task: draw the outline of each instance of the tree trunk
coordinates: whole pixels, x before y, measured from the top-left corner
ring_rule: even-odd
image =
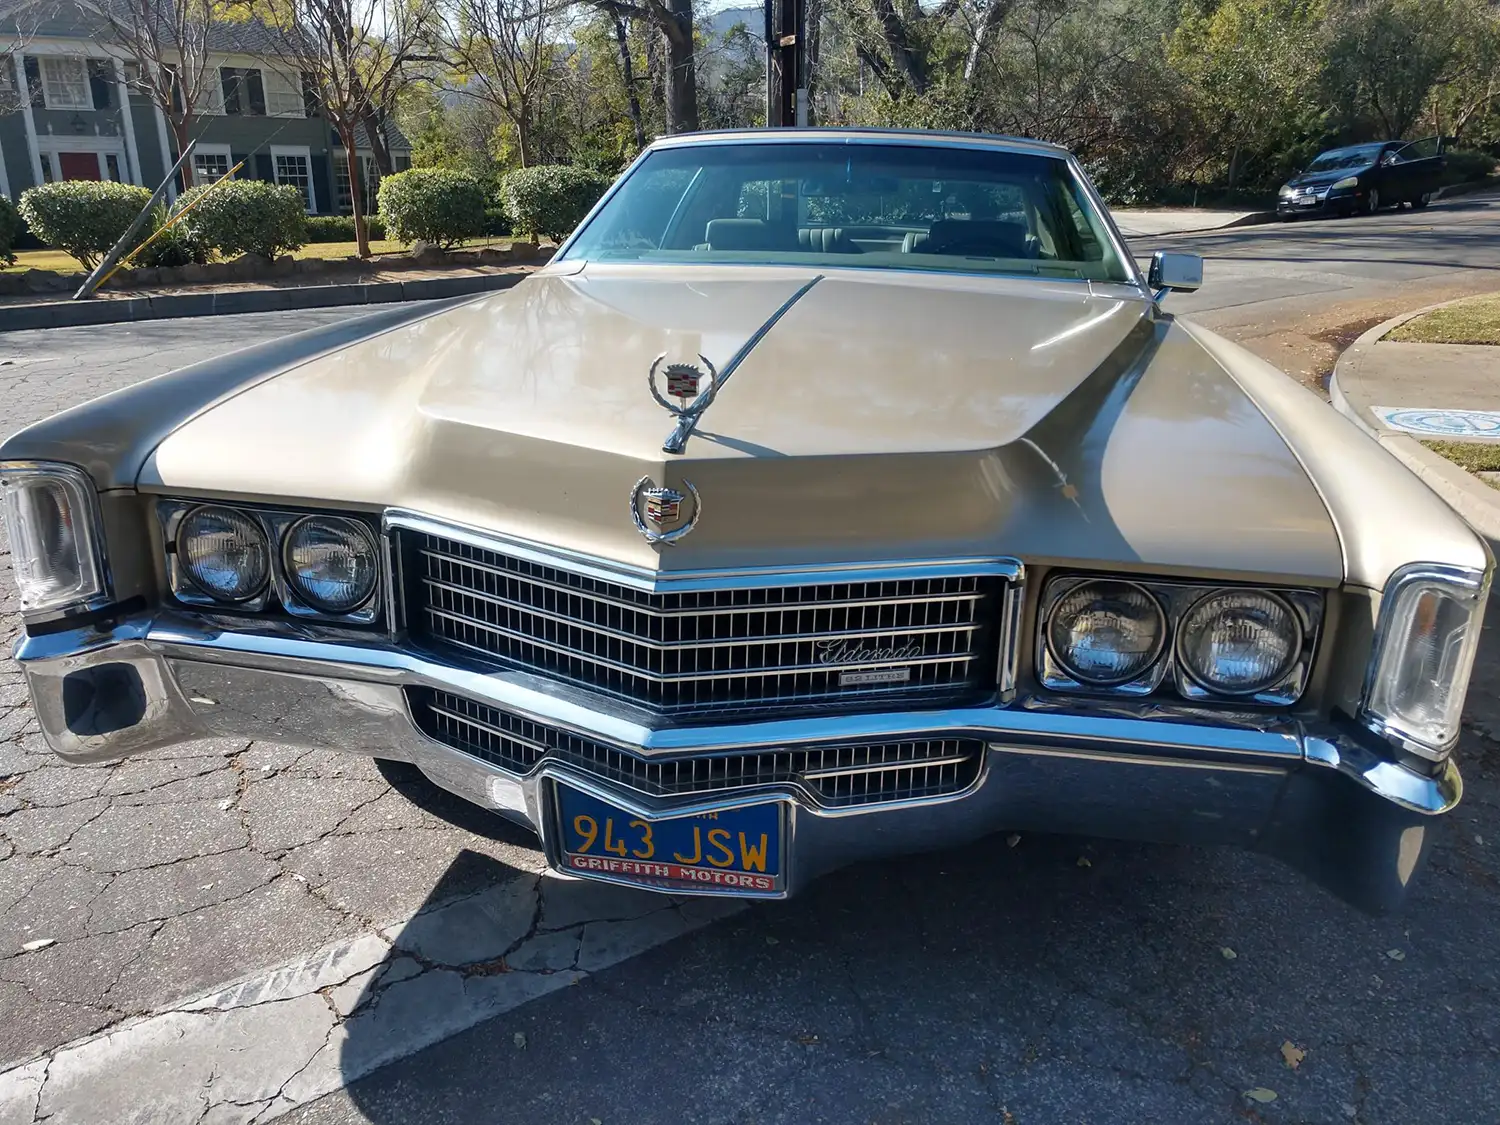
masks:
[[[365,258],[371,257],[367,225],[364,213],[364,204],[354,126],[340,125],[338,132],[344,146],[350,186],[351,211],[354,223],[358,257]]]
[[[175,115],[172,119],[171,124],[179,157],[191,141],[193,119],[192,115],[184,113],[179,120]],[[195,180],[193,163],[190,159],[180,170],[179,177],[184,192],[194,186]]]
[[[361,114],[361,121],[369,141],[372,154],[377,169],[381,177],[393,174],[395,170],[389,145],[383,128],[384,114],[372,106],[367,106]]]
[[[637,154],[646,147],[646,137],[641,106],[636,84],[632,57],[625,22],[618,13],[613,13],[613,21],[615,36],[619,52],[622,78],[626,92],[628,109],[633,129]]]
[[[665,9],[660,14],[660,22],[666,48],[666,129],[669,135],[696,131],[700,128],[697,95],[692,0],[667,0]]]

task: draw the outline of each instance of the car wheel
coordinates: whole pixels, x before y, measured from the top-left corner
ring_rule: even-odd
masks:
[[[1419,197],[1411,201],[1412,208],[1425,208],[1431,202],[1432,196],[1432,192],[1425,192]]]
[[[1368,213],[1373,214],[1377,212],[1381,206],[1380,197],[1378,190],[1372,188],[1369,193],[1367,207]]]

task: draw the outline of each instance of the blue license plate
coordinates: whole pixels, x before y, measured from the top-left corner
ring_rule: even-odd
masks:
[[[663,889],[710,890],[755,894],[780,891],[783,878],[783,816],[780,802],[763,803],[724,811],[658,819],[643,818],[560,783],[555,787],[565,870],[577,875],[636,883]]]

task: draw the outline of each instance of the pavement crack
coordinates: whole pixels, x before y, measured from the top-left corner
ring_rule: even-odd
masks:
[[[54,1056],[48,1055],[44,1062],[42,1077],[37,1087],[31,1115],[33,1122],[39,1122],[45,1119],[41,1111],[43,1095],[49,1079]]]

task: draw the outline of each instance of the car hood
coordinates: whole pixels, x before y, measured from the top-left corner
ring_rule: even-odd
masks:
[[[393,507],[659,570],[986,555],[1338,581],[1343,565],[1331,519],[1297,459],[1221,365],[1131,287],[884,271],[832,270],[767,329],[769,320],[812,276],[805,271],[773,268],[559,266],[495,296],[389,331],[252,385],[177,428],[145,463],[138,484],[147,490],[374,509]],[[707,410],[681,457],[661,450],[675,420],[649,394],[648,373],[657,356],[723,366],[750,341],[754,345]],[[630,517],[631,490],[641,478],[697,492],[701,506],[693,533],[674,546],[647,544]]]
[[[1357,167],[1316,172],[1304,172],[1292,178],[1284,187],[1320,186],[1333,183],[1345,178],[1364,175],[1374,169],[1372,164]]]

